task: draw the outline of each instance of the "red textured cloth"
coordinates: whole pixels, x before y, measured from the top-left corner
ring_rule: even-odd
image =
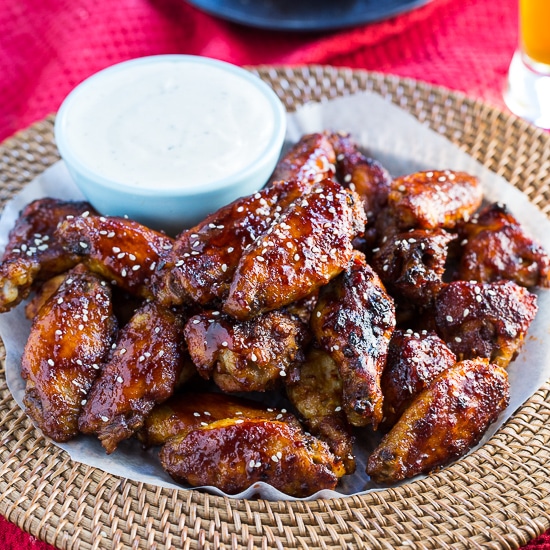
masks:
[[[380,71],[418,79],[464,92],[504,109],[501,93],[506,73],[517,39],[517,0],[433,0],[423,7],[382,22],[334,32],[309,34],[272,32],[241,27],[205,14],[181,0],[0,0],[0,140],[56,111],[65,95],[84,78],[113,63],[145,55],[172,53],[196,54],[217,58],[240,65],[271,64],[327,64]],[[5,550],[52,550],[51,546],[36,540],[0,516],[0,546]],[[531,541],[523,550],[550,550],[550,533]]]

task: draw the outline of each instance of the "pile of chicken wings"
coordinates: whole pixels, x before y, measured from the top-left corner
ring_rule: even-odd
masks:
[[[255,194],[234,201],[174,238],[122,217],[104,217],[87,203],[42,198],[26,205],[14,226],[0,264],[0,312],[5,312],[21,303],[33,324],[21,361],[26,410],[45,435],[61,443],[82,434],[96,435],[108,454],[122,441],[136,436],[146,447],[159,447],[160,464],[177,481],[194,486],[211,485],[233,495],[261,480],[292,496],[301,497],[336,487],[341,477],[355,472],[354,442],[379,430],[385,435],[369,458],[366,473],[377,482],[390,484],[447,465],[473,447],[509,401],[508,364],[516,357],[538,309],[532,287],[550,287],[550,261],[544,249],[529,237],[504,204],[484,204],[480,182],[470,174],[447,170],[427,171],[393,178],[381,164],[360,151],[349,134],[328,131],[304,136],[282,158],[268,184]],[[274,396],[288,408],[268,407]]]

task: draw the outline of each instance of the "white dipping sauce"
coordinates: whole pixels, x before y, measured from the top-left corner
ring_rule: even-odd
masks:
[[[264,152],[273,135],[275,122],[269,100],[250,82],[231,72],[214,65],[204,65],[190,61],[166,61],[148,64],[129,64],[122,70],[110,72],[87,84],[86,93],[70,106],[70,115],[66,119],[66,138],[76,158],[87,167],[102,176],[121,184],[135,186],[152,186],[165,189],[202,186],[235,174],[244,169]]]

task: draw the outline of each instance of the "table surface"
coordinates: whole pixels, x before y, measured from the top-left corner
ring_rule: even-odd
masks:
[[[240,65],[283,65],[324,64],[383,72],[413,78],[461,92],[504,110],[502,95],[507,69],[517,41],[517,0],[461,0],[432,0],[421,7],[379,22],[328,32],[283,32],[246,27],[214,17],[181,0],[20,0],[16,2],[0,1],[0,141],[55,112],[68,92],[86,77],[103,68],[117,62],[146,55],[178,53],[208,56]],[[36,540],[0,516],[0,540],[8,550],[52,550],[51,546]],[[524,550],[550,550],[550,531],[525,546]]]

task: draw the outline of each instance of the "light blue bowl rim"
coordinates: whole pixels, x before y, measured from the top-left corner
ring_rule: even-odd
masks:
[[[230,188],[253,177],[257,173],[265,172],[278,158],[281,151],[286,133],[286,111],[283,104],[271,87],[257,76],[243,68],[227,62],[207,57],[182,54],[162,54],[136,58],[118,63],[101,70],[82,81],[64,99],[55,117],[54,132],[56,145],[63,160],[72,172],[107,189],[144,196],[160,195],[173,196],[190,196],[203,193],[209,193],[224,188]],[[66,138],[65,128],[72,104],[81,94],[85,94],[88,84],[111,74],[133,66],[167,61],[194,63],[213,66],[231,73],[252,83],[269,101],[274,118],[274,132],[264,150],[249,166],[238,172],[227,177],[204,184],[167,189],[157,188],[143,186],[137,187],[112,180],[101,175],[85,164],[74,153]]]

